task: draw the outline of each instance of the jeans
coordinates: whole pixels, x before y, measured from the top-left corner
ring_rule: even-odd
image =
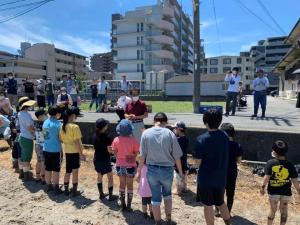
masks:
[[[235,114],[237,102],[237,97],[238,93],[236,92],[227,92],[226,105],[226,113],[229,114],[229,113],[232,109],[232,114]],[[232,100],[232,107],[230,107],[231,102]]]
[[[96,106],[96,111],[98,108],[98,101],[97,96],[96,98],[92,98],[91,102],[89,107],[90,109],[91,110],[95,102]]]
[[[54,105],[54,95],[47,95],[47,98],[48,106],[50,106]]]
[[[262,110],[262,115],[264,116],[265,114],[267,102],[267,96],[266,91],[255,91],[254,96],[254,115],[257,115],[259,106],[260,103]]]
[[[160,166],[148,165],[148,168],[147,177],[151,191],[152,195],[152,204],[155,205],[160,205],[162,200],[162,195],[165,200],[171,199],[172,197],[172,186],[174,174],[174,167],[164,167]]]
[[[98,107],[102,106],[102,104],[106,104],[107,102],[106,103],[107,98],[106,100],[106,95],[104,94],[99,94],[97,99],[98,105]],[[99,108],[98,110],[100,110]]]

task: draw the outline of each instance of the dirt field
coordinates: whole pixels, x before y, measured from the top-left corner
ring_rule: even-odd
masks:
[[[116,202],[100,201],[99,202],[96,183],[96,174],[92,165],[92,151],[86,149],[87,161],[82,164],[80,175],[79,189],[84,191],[83,195],[75,198],[68,198],[62,195],[60,196],[49,195],[44,192],[44,187],[34,182],[23,184],[18,178],[11,168],[10,151],[0,153],[0,225],[10,225],[14,224],[23,225],[43,224],[52,225],[66,225],[70,224],[91,225],[101,225],[128,224],[132,225],[153,224],[152,221],[144,219],[141,213],[141,201],[138,195],[135,193],[133,204],[134,213],[122,213],[119,208]],[[252,175],[249,168],[245,167],[241,167],[237,187],[236,200],[233,208],[234,224],[243,225],[257,224],[262,225],[266,225],[267,207],[267,198],[259,195],[259,187],[261,183],[261,178]],[[200,204],[195,202],[196,183],[195,183],[196,175],[189,175],[188,182],[190,192],[181,197],[174,194],[173,199],[173,218],[179,225],[200,224],[205,224],[203,214],[203,209]],[[300,208],[299,199],[295,200],[291,203],[288,224],[295,225],[300,225]],[[115,176],[115,194],[118,194],[118,180]],[[216,225],[224,224],[220,219],[216,219]],[[279,221],[278,214],[275,220]]]

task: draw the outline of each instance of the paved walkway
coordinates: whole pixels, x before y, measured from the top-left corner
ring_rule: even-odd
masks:
[[[223,122],[229,122],[233,123],[236,128],[242,130],[249,130],[272,131],[285,132],[300,133],[300,109],[295,108],[296,101],[287,100],[283,100],[278,98],[268,97],[268,103],[266,115],[267,117],[266,119],[262,119],[258,118],[252,119],[251,116],[253,113],[253,100],[252,96],[248,96],[248,107],[239,112],[236,113],[236,116],[232,117],[224,118]],[[203,127],[202,116],[201,114],[183,113],[168,113],[169,121],[172,124],[179,120],[186,122],[187,126],[194,127]],[[84,117],[78,118],[78,122],[95,122],[99,118],[104,118],[112,122],[118,122],[118,116],[113,113],[101,113],[83,112]],[[148,119],[144,120],[146,124],[152,124],[154,113],[151,113]]]

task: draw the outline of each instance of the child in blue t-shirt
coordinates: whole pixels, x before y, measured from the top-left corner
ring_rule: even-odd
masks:
[[[54,191],[56,195],[64,193],[59,187],[59,178],[61,166],[62,149],[60,140],[59,135],[61,127],[61,122],[57,119],[61,117],[60,108],[57,106],[50,106],[48,110],[49,118],[44,122],[43,127],[44,142],[43,149],[45,164],[45,179],[47,186],[47,192]]]

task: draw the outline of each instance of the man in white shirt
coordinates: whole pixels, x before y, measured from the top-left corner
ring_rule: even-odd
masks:
[[[107,104],[107,95],[110,88],[109,84],[108,83],[105,79],[105,76],[103,76],[102,75],[101,80],[98,84],[98,107],[97,112],[100,112],[103,107],[102,103],[103,104]]]
[[[229,116],[230,111],[232,111],[232,114],[230,115],[234,116],[236,111],[237,99],[238,94],[240,90],[239,85],[240,80],[241,82],[241,76],[238,74],[239,70],[238,68],[233,68],[232,72],[230,71],[226,74],[225,81],[226,82],[228,82],[228,89],[226,97],[226,111],[225,116]],[[231,103],[232,101],[232,105],[230,108]]]
[[[267,102],[267,89],[269,86],[269,82],[268,78],[264,75],[264,71],[261,69],[259,70],[258,71],[258,77],[255,78],[253,82],[254,92],[254,115],[253,113],[252,117],[257,117],[258,110],[259,108],[259,103],[261,106],[262,110],[262,114],[261,118],[265,118],[265,114]]]
[[[125,75],[122,76],[121,87],[121,91],[123,91],[127,93],[129,92],[127,91],[130,91],[132,84],[128,81],[127,80]]]
[[[125,119],[125,111],[127,104],[131,102],[132,101],[130,97],[127,96],[125,91],[121,90],[121,95],[118,100],[117,103],[117,107],[116,112],[120,119],[120,121],[123,119]]]

